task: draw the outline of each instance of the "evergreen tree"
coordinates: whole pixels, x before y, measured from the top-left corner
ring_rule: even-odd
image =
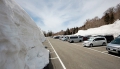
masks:
[[[79,32],[78,31],[78,27],[76,27],[76,32],[75,33]]]
[[[75,34],[75,26],[73,29],[73,34]]]
[[[110,19],[110,20],[111,25],[114,21],[114,16],[112,12]]]
[[[64,35],[67,35],[66,32],[67,31],[64,31]]]
[[[53,34],[53,32],[52,31],[48,31],[47,36],[52,36]]]
[[[110,17],[108,13],[106,13],[105,16],[104,20],[106,24],[109,24],[110,20],[109,22],[110,18]]]
[[[69,28],[67,28],[66,33],[68,35],[70,35],[70,31]]]

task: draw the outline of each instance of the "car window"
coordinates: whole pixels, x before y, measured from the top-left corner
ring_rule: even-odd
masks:
[[[75,39],[79,37],[75,36],[74,37],[70,37],[70,39]]]
[[[96,38],[95,41],[104,40],[106,39],[103,38]]]
[[[120,46],[120,38],[116,38],[116,39],[110,42],[113,44],[119,44]]]
[[[88,41],[93,41],[93,39],[88,39]]]
[[[103,38],[99,38],[99,40],[106,40]]]
[[[82,38],[82,36],[79,36],[79,38]]]
[[[93,40],[97,41],[100,39],[97,38]]]

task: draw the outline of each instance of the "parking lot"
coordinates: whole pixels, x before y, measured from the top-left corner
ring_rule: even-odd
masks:
[[[52,68],[49,66],[50,68],[48,69],[119,69],[120,67],[120,55],[111,53],[112,54],[108,54],[108,52],[106,50],[106,46],[101,46],[87,47],[83,47],[82,42],[76,43],[70,43],[66,41],[62,41],[58,39],[48,38],[47,37],[48,41],[47,39],[43,44],[48,47],[46,48],[50,50],[50,53],[51,57],[50,57]]]
[[[86,48],[90,50],[94,51],[108,55],[113,56],[119,58],[120,58],[120,55],[116,53],[110,53],[110,55],[106,49],[106,46],[99,46],[87,47],[83,47],[82,42],[80,43],[74,43],[72,44],[80,47]]]

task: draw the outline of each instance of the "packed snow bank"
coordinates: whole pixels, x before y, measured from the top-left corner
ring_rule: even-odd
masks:
[[[49,53],[44,47],[41,42],[43,42],[45,39],[44,34],[43,36],[42,32],[37,26],[34,22],[23,9],[18,6],[13,0],[0,0],[0,69],[42,69],[45,65],[49,63]]]
[[[97,28],[93,28],[86,30],[79,30],[78,33],[74,34],[77,35],[84,35],[82,36],[89,35],[105,35],[110,34],[114,35],[115,38],[116,36],[120,35],[120,20],[117,20],[115,23],[107,25],[102,26]]]
[[[41,39],[40,37],[41,42],[44,42],[46,39],[43,33],[43,32],[39,26],[40,33]]]

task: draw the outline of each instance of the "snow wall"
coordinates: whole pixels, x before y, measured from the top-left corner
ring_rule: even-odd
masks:
[[[43,69],[49,62],[49,54],[48,50],[45,49],[42,43],[45,39],[45,38],[40,28],[38,28],[34,21],[33,21],[25,11],[12,0],[0,0],[0,69]]]
[[[113,37],[118,37],[116,36],[120,35],[120,20],[118,20],[113,23],[114,24],[104,25],[102,26],[97,28],[93,28],[86,30],[79,30],[78,33],[74,34],[77,35],[84,35],[82,36],[89,35],[110,35],[108,34],[113,35],[115,36]]]

